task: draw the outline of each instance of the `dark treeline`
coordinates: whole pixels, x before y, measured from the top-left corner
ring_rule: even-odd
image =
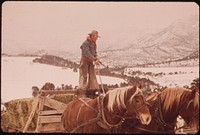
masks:
[[[166,74],[164,73],[157,73],[157,74],[150,72],[144,73],[140,71],[128,71],[128,74],[131,76],[127,76],[124,72],[125,67],[117,68],[109,68],[109,70],[108,67],[106,68],[99,69],[99,73],[97,69],[96,72],[96,74],[100,73],[101,76],[107,76],[121,78],[125,80],[125,82],[118,84],[111,84],[113,85],[107,84],[103,84],[103,85],[106,90],[120,87],[124,87],[129,85],[133,85],[135,83],[139,83],[143,85],[143,90],[144,88],[146,92],[158,91],[162,91],[167,86],[163,86],[163,87],[158,84],[156,84],[152,81],[147,78],[141,78],[136,75],[153,76],[162,76]],[[44,55],[40,58],[37,58],[32,61],[35,62],[52,65],[63,67],[72,68],[73,68],[74,73],[75,71],[76,73],[79,66],[80,65],[76,63],[56,56],[50,55]],[[54,86],[54,84],[48,82],[40,89],[51,90],[66,90],[75,89],[79,86],[75,86],[74,89],[71,84],[61,84],[61,86]],[[197,78],[192,81],[190,86],[185,85],[184,87],[186,88],[193,89],[194,87],[198,87],[199,89],[199,78]],[[181,72],[176,72],[174,73],[170,73],[173,74],[185,74]],[[100,87],[101,89],[101,85],[100,83]]]
[[[33,61],[33,62],[38,63],[47,64],[57,66],[63,67],[74,68],[78,68],[79,66],[80,65],[76,63],[71,61],[57,56],[49,55],[45,55],[41,56],[41,58],[35,58]]]
[[[119,84],[99,84],[100,90],[101,93],[106,92],[111,89],[115,89],[116,88],[129,86],[135,84],[135,83],[142,84],[142,88],[145,95],[146,94],[156,91],[161,91],[168,87],[165,86],[165,87],[156,86],[158,87],[152,87],[153,85],[157,85],[152,82],[152,81],[144,79],[145,78],[139,78],[129,77],[128,80],[128,82],[122,82],[118,85]],[[73,90],[77,89],[78,86],[76,86],[73,88],[71,84],[66,85],[62,84],[61,83],[61,86],[54,87],[56,86],[52,83],[48,82],[42,86],[41,90]],[[195,78],[191,83],[190,86],[185,85],[184,88],[193,89],[197,88],[198,91],[199,89],[199,78]],[[36,86],[32,86],[32,96],[35,97],[39,94],[40,89]]]

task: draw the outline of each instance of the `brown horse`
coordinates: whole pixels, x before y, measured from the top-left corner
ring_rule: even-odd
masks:
[[[176,125],[176,120],[179,114],[185,121],[185,122],[193,127],[193,130],[198,131],[199,127],[199,94],[196,89],[192,90],[180,87],[175,87],[177,88],[168,88],[164,89],[161,93],[152,93],[151,95],[147,96],[146,101],[151,105],[149,108],[152,116],[152,120],[149,125],[142,125],[139,123],[135,126],[130,126],[131,120],[127,119],[125,121],[122,126],[123,133],[124,132],[131,133],[149,134],[156,133],[175,134],[175,132],[174,128]]]
[[[118,127],[120,127],[123,122],[125,117],[131,117],[135,119],[139,119],[142,124],[149,124],[151,120],[151,116],[148,108],[144,99],[142,92],[140,88],[135,86],[130,86],[121,88],[117,88],[108,92],[104,95],[100,95],[100,96],[94,99],[84,98],[80,98],[76,100],[71,101],[67,106],[65,110],[62,115],[61,119],[63,124],[63,126],[68,133],[113,133],[117,131]]]

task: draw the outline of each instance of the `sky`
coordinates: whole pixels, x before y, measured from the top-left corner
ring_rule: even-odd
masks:
[[[46,49],[50,47],[54,49],[68,50],[79,47],[86,37],[89,32],[94,29],[98,30],[101,37],[97,42],[106,46],[123,34],[127,34],[130,32],[135,33],[135,37],[136,37],[146,31],[150,30],[154,30],[166,27],[179,18],[183,18],[191,15],[192,14],[199,14],[199,6],[194,2],[86,2],[52,1],[47,2],[45,1],[7,1],[2,4],[2,47],[3,51],[25,49],[30,50],[33,48]]]

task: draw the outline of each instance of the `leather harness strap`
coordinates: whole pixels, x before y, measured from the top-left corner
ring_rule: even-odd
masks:
[[[78,125],[76,125],[78,126],[69,133],[74,133],[78,128],[79,130],[79,128],[92,123],[99,121],[100,118],[99,111],[98,111],[94,108],[89,105],[89,104],[82,99],[80,97],[79,99],[82,103],[83,101],[83,103],[79,109],[79,111],[77,117],[77,124],[78,124],[78,121],[79,115],[81,111],[83,105],[85,105],[96,112],[98,112],[98,114],[96,118],[91,119],[86,122],[79,125]],[[88,103],[89,101],[90,101],[89,99]]]
[[[89,120],[86,122],[79,125],[77,125],[77,127],[73,129],[70,133],[74,133],[78,128],[79,130],[79,128],[92,123],[97,122],[97,124],[101,127],[105,129],[109,132],[113,132],[111,130],[114,128],[116,128],[120,126],[124,121],[124,120],[123,116],[119,123],[113,125],[109,123],[108,122],[105,117],[104,111],[104,107],[103,103],[105,95],[99,95],[101,96],[97,97],[98,106],[98,110],[97,110],[88,104],[87,102],[80,98],[79,100],[83,103],[80,108],[78,113],[77,120],[77,124],[78,122],[78,118],[81,111],[83,105],[85,105],[91,109],[92,110],[96,112],[97,112],[97,117],[94,118]],[[89,99],[88,103],[90,101]]]
[[[82,99],[80,98],[78,99],[82,102],[88,107],[92,110],[98,113],[98,110],[97,110],[91,106],[86,102]],[[90,100],[89,99],[89,101],[90,101]]]
[[[119,122],[116,124],[111,124],[107,121],[105,117],[104,111],[103,108],[104,110],[103,100],[105,96],[104,95],[100,95],[98,98],[101,100],[97,100],[100,102],[98,103],[100,106],[100,112],[101,118],[102,118],[100,122],[105,125],[102,127],[108,129],[115,128],[119,127],[124,121],[124,118],[121,118],[120,122]]]

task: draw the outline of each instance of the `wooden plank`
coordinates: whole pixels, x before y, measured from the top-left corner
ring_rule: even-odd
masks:
[[[53,99],[51,99],[46,97],[44,100],[44,105],[57,110],[63,110],[63,112],[66,107],[66,104]]]
[[[61,122],[61,115],[53,115],[49,116],[38,116],[38,119],[40,124],[45,123],[50,123]]]
[[[39,116],[41,112],[44,108],[44,97],[40,97],[39,105],[38,112],[39,112],[38,114]]]
[[[33,102],[32,111],[29,117],[25,126],[23,130],[23,133],[27,131],[25,130],[27,130],[29,126],[36,111],[40,100],[40,98],[36,97],[36,98]]]
[[[77,92],[76,90],[40,90],[41,93],[50,94],[73,94]]]
[[[74,94],[85,93],[85,90],[77,89],[78,90],[73,90],[69,89],[71,90],[40,90],[41,93],[50,94]]]
[[[39,116],[40,114],[44,108],[44,97],[42,96],[40,96],[40,100],[39,107],[38,112],[39,110],[38,115]],[[39,117],[37,119],[37,123],[36,127],[35,132],[40,132],[42,126],[39,122]]]
[[[62,125],[62,123],[58,122],[56,123],[50,123],[43,125],[41,132],[64,132],[65,131]]]
[[[49,115],[58,114],[62,114],[64,110],[49,110],[45,111],[42,111],[41,110],[40,115]]]
[[[42,93],[49,94],[80,94],[78,93],[83,94],[87,91],[86,90],[78,89],[77,89],[71,89],[67,90],[40,90],[41,95]],[[109,90],[112,90],[116,88],[114,88],[109,88]]]

